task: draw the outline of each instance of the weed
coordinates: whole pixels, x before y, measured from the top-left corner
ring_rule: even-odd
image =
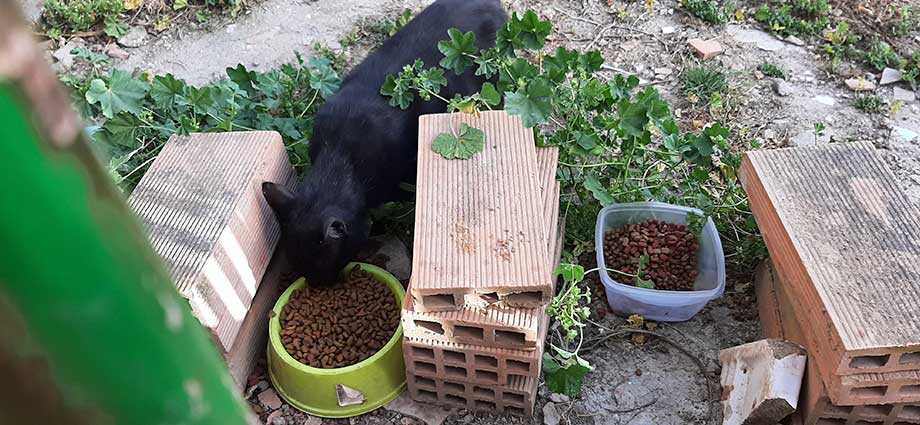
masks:
[[[817,143],[819,137],[821,137],[826,129],[826,125],[822,122],[815,122],[813,131],[815,139],[815,143]]]
[[[904,36],[913,31],[920,30],[920,14],[917,14],[911,6],[905,6],[899,9],[897,19],[896,17],[891,27],[892,36]]]
[[[681,0],[681,3],[686,10],[692,15],[706,22],[717,25],[727,23],[729,15],[723,7],[715,0]]]
[[[835,68],[845,59],[853,59],[859,57],[861,53],[854,44],[860,40],[860,36],[850,33],[849,25],[845,22],[840,22],[835,29],[829,32],[826,38],[824,49],[826,53],[830,58],[832,67]]]
[[[69,34],[89,30],[96,24],[104,21],[109,22],[117,18],[124,9],[122,0],[48,0],[44,6],[43,17],[47,28],[53,28],[64,34]]]
[[[818,34],[830,24],[828,0],[774,0],[761,6],[754,15],[755,19],[763,24],[771,31],[784,35],[811,35]]]
[[[920,79],[920,52],[914,52],[908,60],[903,61],[900,70],[902,79],[910,84],[913,90],[917,90]]]
[[[99,123],[93,129],[91,136],[93,144],[110,156],[108,167],[112,176],[123,189],[131,190],[170,135],[203,131],[274,130],[281,134],[295,167],[300,171],[308,165],[307,144],[312,131],[312,113],[338,88],[339,78],[326,59],[316,59],[306,62],[297,54],[297,62],[263,74],[248,70],[242,65],[227,69],[227,78],[201,87],[191,86],[169,74],[136,77],[124,71],[113,69],[106,75],[87,79],[68,75],[62,76],[62,81],[72,89],[76,106],[89,121]],[[79,52],[92,61],[103,61],[100,57]]]
[[[683,92],[693,104],[698,100],[710,102],[714,95],[724,92],[727,87],[726,77],[724,72],[715,68],[701,65],[693,67],[687,70],[683,77]]]
[[[853,102],[854,107],[866,113],[875,114],[881,113],[886,109],[884,100],[879,95],[863,95],[857,97]]]
[[[889,44],[876,38],[872,40],[866,53],[865,60],[876,69],[880,71],[888,67],[899,68],[902,60],[900,57]]]
[[[765,62],[758,67],[758,70],[766,76],[775,78],[786,79],[786,74],[784,70],[776,64],[768,62]]]

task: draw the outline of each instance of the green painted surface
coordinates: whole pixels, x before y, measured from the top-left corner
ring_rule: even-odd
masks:
[[[83,139],[64,150],[56,150],[36,137],[28,107],[11,84],[0,82],[0,217],[0,310],[6,301],[8,310],[0,314],[21,319],[26,337],[0,342],[0,351],[18,367],[28,358],[45,360],[53,383],[62,395],[66,405],[100,412],[105,419],[92,422],[135,425],[247,424],[248,413],[233,384],[223,360],[170,281],[118,191],[92,156]],[[15,320],[0,323],[0,337],[16,335]],[[0,392],[0,406],[15,399],[15,394]],[[0,370],[11,365],[0,362]]]

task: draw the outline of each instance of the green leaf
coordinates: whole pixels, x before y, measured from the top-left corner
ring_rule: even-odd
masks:
[[[239,64],[234,68],[226,67],[226,72],[231,81],[235,82],[239,87],[251,95],[255,94],[256,88],[255,90],[256,85],[254,84],[257,78],[257,74],[253,71],[248,70],[243,64]]]
[[[583,184],[585,188],[591,192],[595,199],[597,199],[604,206],[614,203],[614,199],[603,185],[595,174],[587,174]]]
[[[579,282],[584,279],[584,267],[580,265],[574,264],[569,264],[560,264],[554,272],[554,276],[561,276],[566,283],[570,283]]]
[[[178,110],[179,98],[187,94],[185,82],[177,79],[171,74],[167,74],[155,77],[150,87],[149,92],[150,96],[153,100],[156,108],[166,110],[173,111]]]
[[[464,123],[461,127],[458,138],[449,133],[442,133],[436,137],[433,143],[432,149],[446,159],[468,159],[477,153],[482,151],[484,144],[484,133],[479,129],[471,127]]]
[[[419,87],[420,89],[429,91],[433,93],[439,93],[441,87],[447,86],[447,81],[444,76],[444,72],[443,68],[433,67],[419,72]]]
[[[624,99],[619,102],[617,107],[620,117],[620,129],[627,135],[637,138],[645,136],[649,120],[648,115],[648,108],[645,104],[631,102]]]
[[[638,86],[639,80],[635,75],[624,78],[621,74],[617,74],[614,79],[609,82],[610,92],[615,102],[625,99],[630,99],[633,88],[634,89]]]
[[[493,48],[493,49],[482,50],[479,55],[474,61],[478,66],[475,75],[480,76],[485,76],[486,78],[490,78],[498,72],[498,67],[500,59],[500,55],[498,50]]]
[[[547,122],[553,110],[552,99],[552,89],[548,81],[543,78],[535,78],[528,83],[526,88],[522,88],[513,93],[509,92],[505,92],[506,106],[506,110],[509,114],[521,116],[524,127],[532,127]]]
[[[341,82],[339,77],[326,59],[322,58],[313,58],[310,63],[314,68],[310,74],[310,87],[315,90],[318,90],[321,96],[325,99],[329,98],[339,89]]]
[[[481,89],[479,93],[484,103],[490,106],[496,106],[500,104],[501,100],[501,96],[495,88],[493,84],[488,82],[484,82]]]
[[[93,64],[111,63],[111,60],[107,55],[103,54],[98,54],[86,48],[79,47],[71,50],[70,53],[78,58],[82,59]]]
[[[105,19],[104,23],[104,27],[103,31],[110,37],[115,38],[121,37],[127,33],[129,29],[128,25],[118,20],[117,16],[110,16]]]
[[[445,57],[439,62],[442,67],[452,70],[458,75],[463,73],[466,69],[474,63],[474,57],[478,51],[475,45],[475,35],[472,31],[464,33],[457,29],[453,28],[448,30],[449,40],[443,40],[438,43],[438,48]]]
[[[135,79],[127,72],[116,69],[112,69],[107,83],[100,79],[93,79],[85,96],[86,100],[91,104],[98,104],[106,118],[113,118],[115,114],[122,112],[129,112],[139,116],[142,112],[142,101],[146,95],[147,84]]]
[[[180,104],[182,104],[191,107],[194,113],[203,115],[208,113],[214,104],[212,96],[213,87],[207,86],[200,88],[189,86],[187,94],[179,99]]]
[[[545,376],[545,382],[549,390],[555,393],[564,394],[571,397],[575,397],[579,395],[582,387],[584,378],[592,369],[583,359],[577,357],[575,362],[563,367],[556,362],[548,353],[544,353],[543,364],[543,369]]]
[[[651,280],[647,280],[642,278],[637,278],[636,281],[636,286],[641,288],[650,289],[655,289],[655,285]]]
[[[544,46],[546,38],[552,31],[552,24],[548,21],[540,20],[533,10],[527,10],[523,17],[519,17],[515,12],[510,21],[510,26],[518,31],[514,40],[515,48],[525,48],[533,50],[539,50]]]
[[[388,75],[384,83],[381,88],[380,93],[385,96],[390,97],[389,104],[404,110],[408,108],[414,99],[414,96],[410,88],[403,79],[397,79],[392,75]]]
[[[103,127],[109,134],[109,140],[119,145],[131,148],[138,147],[140,144],[136,137],[137,132],[139,128],[145,124],[135,116],[127,113],[122,113],[117,115],[112,119],[106,121]]]

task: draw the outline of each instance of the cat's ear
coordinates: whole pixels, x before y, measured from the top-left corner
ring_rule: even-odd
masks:
[[[293,193],[285,187],[271,182],[263,182],[262,187],[263,195],[274,213],[279,222],[285,222],[290,215],[295,203],[295,197]]]

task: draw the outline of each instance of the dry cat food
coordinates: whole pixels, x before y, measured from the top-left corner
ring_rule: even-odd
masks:
[[[632,276],[614,273],[612,277],[619,282],[626,282],[635,286],[665,290],[692,291],[697,274],[698,240],[685,224],[675,224],[657,220],[648,220],[639,223],[629,224],[617,229],[606,232],[604,238],[604,257],[607,268],[617,270]]]
[[[292,292],[289,302],[283,308],[281,318],[281,338],[286,351],[303,364],[319,368],[336,368],[351,365],[367,359],[383,347],[395,333],[400,321],[398,305],[392,291],[383,283],[378,281],[369,273],[358,267],[351,271],[343,283],[336,287],[324,288],[305,287]]]

